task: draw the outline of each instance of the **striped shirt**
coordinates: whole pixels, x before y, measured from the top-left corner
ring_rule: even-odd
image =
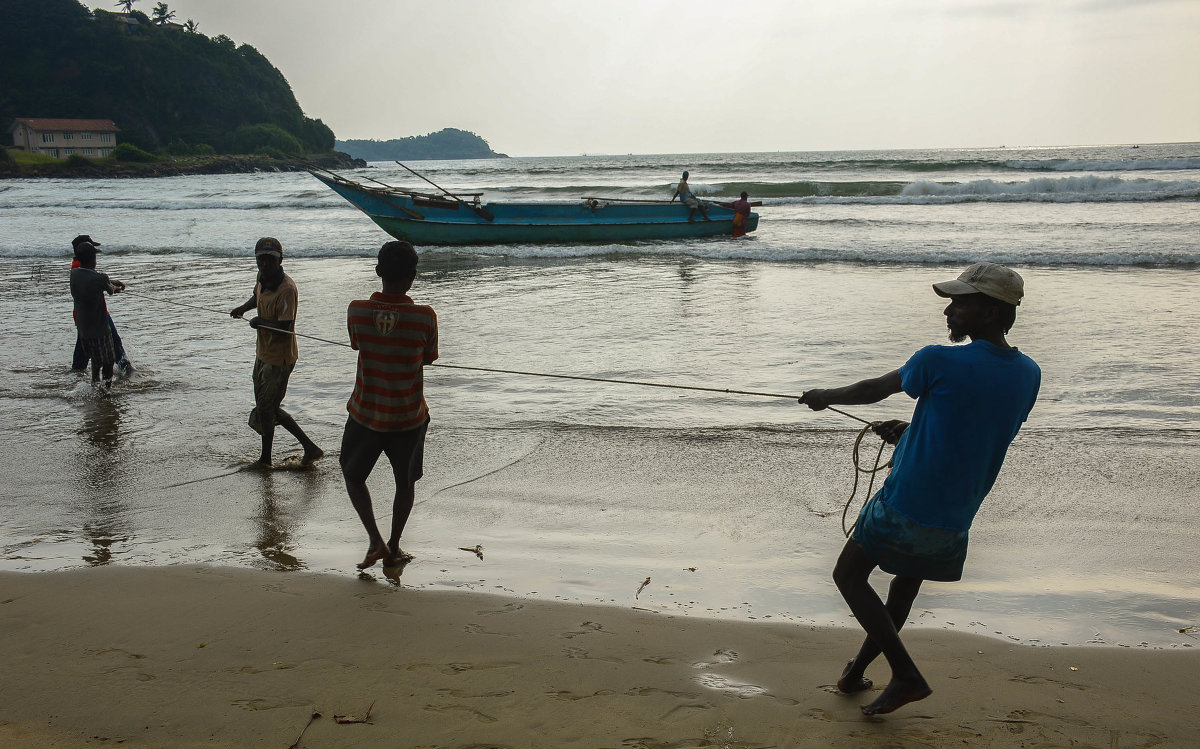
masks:
[[[437,315],[430,306],[415,304],[409,296],[376,292],[369,300],[351,301],[348,310],[348,327],[351,347],[359,351],[355,387],[347,406],[350,416],[360,424],[375,431],[392,432],[417,428],[428,419],[428,408],[423,395],[423,365],[433,363],[438,357]]]

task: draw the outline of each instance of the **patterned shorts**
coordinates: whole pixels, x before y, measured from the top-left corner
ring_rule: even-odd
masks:
[[[102,335],[94,337],[79,337],[80,344],[87,358],[101,366],[111,365],[115,364],[115,350],[110,329],[106,328]]]
[[[897,512],[881,499],[878,493],[863,506],[853,531],[852,539],[860,544],[867,556],[884,571],[894,575],[939,581],[956,581],[961,579],[969,537],[969,531],[954,531],[920,525]]]
[[[256,406],[250,413],[248,424],[255,432],[262,433],[262,413],[272,413],[273,425],[278,425],[278,413],[286,413],[281,407],[290,376],[294,368],[294,364],[280,365],[267,364],[256,358],[253,371],[254,394]]]

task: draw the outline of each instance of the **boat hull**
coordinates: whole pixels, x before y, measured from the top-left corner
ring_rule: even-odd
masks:
[[[689,221],[687,207],[679,203],[623,203],[619,202],[575,203],[487,203],[479,206],[442,199],[422,199],[368,187],[314,173],[313,175],[362,211],[383,230],[392,236],[420,245],[509,244],[539,243],[620,242],[693,238],[732,235],[734,211],[715,204],[707,204],[710,220],[704,220],[699,212]],[[750,213],[746,231],[755,231],[758,223],[758,214]]]

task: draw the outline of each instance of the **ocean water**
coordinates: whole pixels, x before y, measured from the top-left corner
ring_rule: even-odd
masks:
[[[1066,148],[523,158],[414,164],[443,188],[484,193],[484,200],[669,197],[683,168],[698,194],[724,200],[745,190],[762,203],[760,230],[745,238],[600,245],[514,245],[424,248],[414,297],[438,309],[443,364],[790,395],[887,373],[923,344],[945,342],[944,304],[929,288],[981,258],[1006,263],[1023,273],[1028,294],[1009,338],[1043,367],[1043,391],[975,525],[963,582],[926,585],[912,618],[917,625],[974,631],[1024,642],[1192,647],[1200,616],[1200,574],[1190,556],[1200,524],[1199,344],[1194,333],[1200,323],[1200,143]],[[0,328],[7,352],[0,389],[0,460],[6,483],[0,502],[0,569],[34,572],[99,564],[227,564],[351,574],[365,544],[340,482],[336,456],[355,359],[345,346],[345,303],[378,289],[371,258],[387,235],[308,174],[261,173],[138,180],[12,180],[0,182]],[[835,414],[813,413],[788,399],[431,368],[426,385],[433,417],[417,508],[404,537],[416,560],[393,580],[371,570],[365,579],[418,587],[451,587],[642,607],[653,611],[855,626],[827,577],[843,540],[839,520],[853,481],[850,452],[859,423]],[[226,312],[246,299],[254,281],[253,243],[263,234],[279,237],[301,294],[299,332],[335,343],[304,339],[285,405],[330,455],[315,471],[250,472],[258,437],[248,429],[253,332]],[[70,238],[80,232],[104,242],[100,267],[130,286],[109,305],[137,371],[105,402],[68,366],[74,338],[66,280]],[[397,166],[382,163],[346,174],[414,188],[424,185]],[[865,419],[908,417],[913,402],[899,395],[881,404],[845,409]],[[386,515],[391,476],[383,466],[372,479],[378,513]],[[279,459],[299,453],[282,430],[276,438]]]

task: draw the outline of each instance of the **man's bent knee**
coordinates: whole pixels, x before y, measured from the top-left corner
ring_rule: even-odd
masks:
[[[867,556],[860,545],[853,540],[849,540],[844,547],[835,566],[832,577],[839,590],[844,590],[848,587],[865,581],[876,565]]]

